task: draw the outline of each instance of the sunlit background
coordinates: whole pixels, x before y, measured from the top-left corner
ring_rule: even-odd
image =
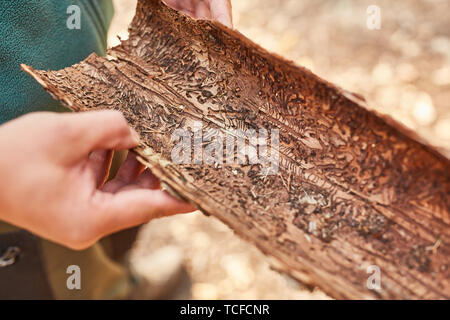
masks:
[[[319,76],[348,90],[363,95],[371,108],[390,115],[416,132],[434,145],[450,150],[450,18],[450,0],[233,0],[233,16],[235,28],[252,40],[267,49],[310,69]],[[143,228],[131,255],[132,267],[155,285],[149,294],[157,297],[166,291],[169,298],[216,299],[320,299],[328,297],[317,289],[311,292],[294,281],[271,270],[264,256],[257,250],[235,236],[232,231],[212,217],[207,218],[200,213],[155,220]],[[117,45],[119,41],[116,35],[126,39],[128,26],[134,14],[136,0],[115,0],[116,14],[109,35],[110,46]],[[367,8],[371,5],[377,5],[381,10],[381,29],[372,31],[367,26]],[[169,284],[177,288],[172,293]]]

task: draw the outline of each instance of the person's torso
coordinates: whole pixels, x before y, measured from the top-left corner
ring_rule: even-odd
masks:
[[[1,0],[0,8],[0,124],[26,113],[35,111],[48,110],[58,110],[59,106],[33,79],[20,70],[20,64],[25,63],[36,68],[49,69],[60,69],[79,62],[93,52],[104,54],[106,47],[107,32],[113,13],[113,8],[111,0]]]

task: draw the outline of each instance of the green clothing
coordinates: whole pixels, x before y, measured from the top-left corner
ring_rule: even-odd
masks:
[[[0,223],[0,256],[4,255],[8,248],[15,247],[19,248],[20,253],[15,262],[11,265],[4,267],[0,266],[0,300],[11,299],[125,299],[129,294],[132,285],[130,277],[125,267],[114,258],[123,258],[123,252],[114,252],[114,246],[121,245],[129,248],[135,237],[136,229],[127,230],[109,237],[87,249],[80,251],[74,251],[46,240],[39,238],[8,224]],[[81,289],[71,289],[66,285],[71,274],[67,272],[68,266],[77,265],[80,269]]]
[[[62,110],[57,102],[46,93],[38,83],[20,69],[20,64],[25,63],[36,68],[57,70],[79,62],[93,52],[103,55],[106,50],[107,31],[114,12],[111,0],[1,0],[0,5],[0,87],[0,124],[29,112],[48,110],[58,111]],[[0,298],[29,298],[84,299],[125,298],[129,288],[128,274],[120,264],[113,261],[111,257],[123,255],[123,248],[130,245],[135,235],[135,229],[121,234],[126,238],[116,235],[102,240],[102,245],[97,244],[87,250],[73,251],[45,240],[37,238],[29,233],[4,223],[0,223],[0,258],[9,248],[20,247],[20,255],[16,262],[10,266],[0,267]],[[81,290],[70,290],[67,286],[67,280],[70,275],[66,272],[69,265],[78,265],[81,271]],[[73,4],[80,8],[81,29],[68,29],[67,22],[74,12],[66,10]],[[114,239],[119,239],[122,253],[115,252]]]
[[[2,90],[0,96],[0,124],[26,113],[36,111],[51,110],[56,111],[60,108],[57,102],[50,97],[35,80],[20,70],[20,64],[24,63],[39,69],[48,69],[57,70],[79,62],[93,52],[104,55],[106,48],[107,32],[114,11],[111,0],[1,0],[0,5],[0,86]],[[68,29],[67,20],[73,16],[67,12],[70,5],[77,5],[80,9],[81,29]]]

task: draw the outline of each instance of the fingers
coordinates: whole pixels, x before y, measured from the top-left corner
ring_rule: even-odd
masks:
[[[91,153],[88,161],[89,165],[93,171],[95,178],[97,187],[102,187],[105,183],[107,181],[111,166],[113,155],[114,154],[112,150],[99,150]]]
[[[233,28],[232,19],[232,15],[231,4],[230,0],[208,0],[210,5],[211,18],[218,21],[224,25],[230,28]]]
[[[212,18],[209,6],[206,2],[202,1],[197,1],[194,5],[193,17],[200,19],[210,19]]]
[[[97,231],[102,235],[106,235],[124,229],[129,228],[146,223],[155,218],[181,213],[187,213],[196,209],[189,204],[174,198],[164,191],[158,190],[142,190],[135,190],[123,191],[113,195],[99,195],[102,208],[97,216],[97,222],[101,229]]]
[[[134,183],[126,185],[123,185],[118,189],[114,192],[120,191],[120,192],[129,190],[144,189],[148,189],[153,190],[160,189],[161,187],[159,179],[148,169],[146,169],[138,178]]]
[[[138,161],[135,154],[133,152],[129,152],[126,159],[119,169],[118,171],[115,179],[117,179],[124,182],[125,183],[130,183],[135,181],[140,174],[144,171],[145,167],[145,166]]]
[[[140,175],[136,181],[136,185],[141,188],[150,189],[160,189],[160,182],[158,178],[148,169],[147,169]]]
[[[137,146],[139,142],[138,134],[134,130],[130,128],[127,122],[121,113],[117,111],[107,110],[102,111],[96,111],[65,115],[66,119],[64,123],[66,133],[65,137],[69,140],[68,143],[72,152],[71,157],[76,158],[73,160],[78,160],[87,156],[91,151],[105,149],[123,150],[132,148]]]
[[[196,2],[196,0],[164,0],[164,1],[166,4],[174,9],[179,10],[189,15],[193,16],[194,14],[194,9],[193,2]]]
[[[181,11],[193,17],[201,19],[211,19],[216,20],[228,27],[231,28],[233,27],[232,22],[232,15],[231,4],[230,0],[164,0],[168,5],[173,8]]]
[[[103,187],[103,191],[107,192],[114,193],[125,186],[135,182],[140,174],[145,170],[145,166],[140,163],[136,158],[135,153],[129,152],[126,159],[119,169],[114,179],[109,182]]]

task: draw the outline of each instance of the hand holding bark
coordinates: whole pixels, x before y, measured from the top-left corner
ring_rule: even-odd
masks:
[[[159,190],[159,181],[130,153],[113,180],[105,184],[109,171],[113,150],[124,150],[135,147],[138,143],[137,134],[128,125],[121,113],[114,111],[100,111],[77,114],[33,113],[0,126],[0,148],[4,156],[0,157],[0,219],[28,230],[40,236],[75,249],[84,249],[96,242],[100,238],[111,233],[147,222],[153,218],[193,210],[191,206],[172,197],[164,191]]]

